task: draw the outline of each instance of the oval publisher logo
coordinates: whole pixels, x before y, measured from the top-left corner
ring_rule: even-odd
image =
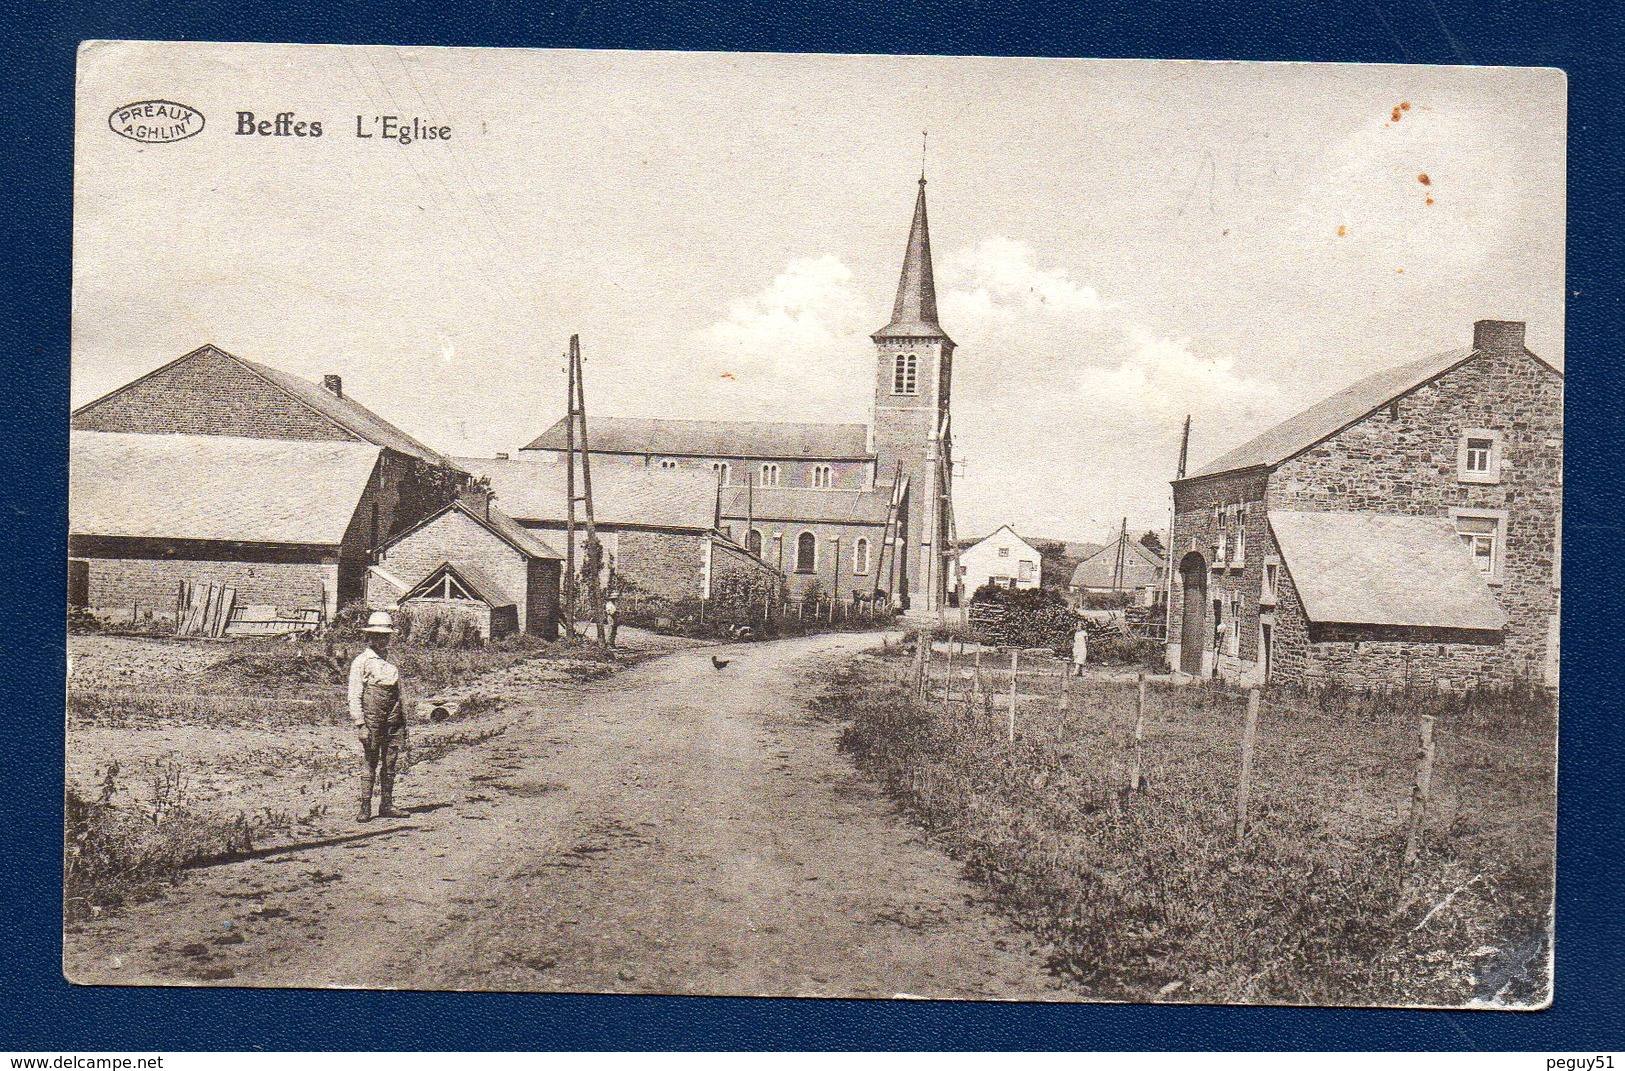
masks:
[[[202,131],[205,125],[204,114],[189,106],[168,100],[145,100],[120,106],[110,114],[108,122],[113,132],[131,140],[151,144],[169,143],[189,138]]]

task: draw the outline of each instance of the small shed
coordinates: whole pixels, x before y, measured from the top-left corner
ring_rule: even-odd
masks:
[[[475,625],[484,641],[518,632],[519,627],[518,602],[495,579],[474,563],[453,561],[443,563],[399,598],[400,607],[413,615],[415,630],[424,627],[427,622],[436,619],[444,624],[465,621]]]
[[[496,508],[457,501],[381,545],[367,574],[367,602],[373,609],[407,605],[414,598],[448,610],[476,613],[470,604],[481,603],[482,636],[503,635],[506,628],[552,639],[558,635],[562,555]]]

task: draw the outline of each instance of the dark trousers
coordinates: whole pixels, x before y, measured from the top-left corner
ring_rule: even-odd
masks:
[[[616,639],[618,628],[618,621],[615,615],[608,616],[607,627],[607,646],[612,647],[616,646]]]
[[[361,813],[370,816],[375,778],[379,789],[379,811],[383,814],[391,809],[395,774],[397,749],[394,735],[387,725],[376,728],[368,726],[362,741],[364,755],[361,800]]]

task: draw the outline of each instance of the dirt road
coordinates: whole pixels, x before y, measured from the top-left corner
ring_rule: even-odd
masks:
[[[85,923],[66,937],[65,972],[75,982],[793,995],[1046,999],[1060,995],[1026,937],[993,912],[943,855],[837,752],[838,726],[808,716],[808,674],[879,639],[847,635],[675,652],[606,680],[509,695],[520,713],[508,733],[414,770],[398,792],[409,819],[332,827],[309,842],[197,871],[162,899]],[[713,669],[712,653],[731,660],[727,669]]]

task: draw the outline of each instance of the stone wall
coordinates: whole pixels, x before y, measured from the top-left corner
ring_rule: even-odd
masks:
[[[720,582],[731,579],[737,579],[756,587],[766,587],[772,589],[776,595],[782,578],[778,571],[737,546],[720,539],[712,541],[711,580],[713,591],[717,590]]]
[[[867,594],[874,589],[884,531],[884,525],[861,525],[777,520],[756,518],[754,527],[762,536],[762,559],[775,571],[781,569],[788,582],[791,595],[798,598],[811,588],[815,579],[825,595],[837,593],[848,598],[854,588]],[[804,531],[814,536],[815,568],[808,573],[797,569],[797,540]],[[742,520],[730,518],[725,526],[732,538],[744,543],[746,535]],[[861,539],[868,542],[868,567],[863,573],[858,572],[857,541]],[[886,591],[888,577],[882,577],[880,587]]]
[[[93,542],[76,539],[70,542],[70,558],[88,561],[89,609],[99,616],[117,620],[128,620],[133,605],[143,619],[150,613],[155,620],[172,622],[180,580],[229,586],[236,590],[239,604],[274,605],[284,614],[302,608],[323,607],[329,616],[337,610],[338,568],[336,555],[318,548],[289,549],[259,555],[263,560],[243,561],[240,557],[219,553],[209,558],[186,556],[200,551],[187,546],[146,540],[98,539]]]
[[[212,348],[205,348],[82,409],[70,419],[73,430],[132,433],[226,435],[268,439],[361,441],[358,437],[255,374],[236,361]]]
[[[1176,487],[1172,543],[1174,576],[1169,634],[1170,662],[1177,669],[1185,600],[1181,563],[1192,551],[1200,554],[1208,566],[1204,642],[1225,675],[1245,677],[1251,675],[1260,657],[1260,603],[1265,561],[1279,561],[1279,552],[1268,524],[1264,503],[1268,476],[1263,470],[1230,474]],[[1223,597],[1231,598],[1240,611],[1232,616],[1240,631],[1236,656],[1214,649],[1213,603]],[[1238,531],[1245,531],[1245,553],[1238,558],[1235,550]],[[1217,557],[1220,532],[1224,534],[1225,557]],[[1278,666],[1282,638],[1278,628],[1276,637]]]
[[[680,533],[623,529],[618,533],[617,576],[635,586],[639,592],[669,599],[701,598],[704,594],[705,545],[708,536],[702,533]]]
[[[460,510],[453,509],[408,534],[379,553],[377,563],[411,587],[416,585],[443,563],[461,561],[476,565],[494,579],[518,608],[520,629],[526,629],[527,583],[528,579],[527,558]]]

